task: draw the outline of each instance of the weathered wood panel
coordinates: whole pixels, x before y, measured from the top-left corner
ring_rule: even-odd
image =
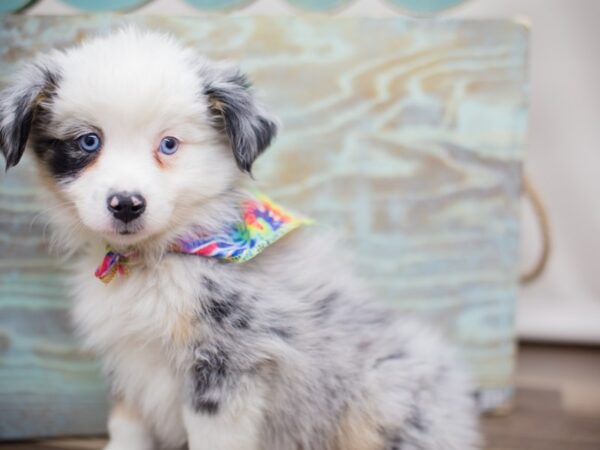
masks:
[[[70,45],[87,34],[126,21],[173,32],[210,57],[238,60],[285,126],[278,141],[255,166],[256,177],[277,200],[313,215],[323,224],[337,227],[356,256],[359,270],[387,302],[434,319],[461,348],[489,402],[503,403],[510,389],[513,366],[513,317],[516,289],[521,149],[526,128],[526,66],[527,32],[519,25],[502,21],[467,22],[463,21],[417,22],[403,20],[255,18],[178,19],[174,18],[114,18],[104,16],[81,18],[5,18],[0,24],[0,82],[13,73],[18,62],[50,47]],[[36,203],[33,171],[28,160],[0,180],[0,437],[80,433],[103,430],[104,392],[93,362],[79,354],[69,332],[65,310],[67,302],[61,280],[62,269],[47,255],[42,224],[34,219],[43,206]]]

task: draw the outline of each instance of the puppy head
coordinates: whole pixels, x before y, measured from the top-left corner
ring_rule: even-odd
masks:
[[[185,224],[204,203],[231,189],[243,173],[249,173],[254,161],[268,146],[276,133],[276,124],[257,105],[248,81],[234,66],[206,61],[165,35],[140,31],[129,28],[90,41],[62,52],[56,52],[39,59],[25,68],[15,82],[0,94],[0,148],[6,159],[7,168],[18,164],[26,147],[31,148],[51,192],[62,204],[70,206],[77,226],[101,236],[112,244],[127,245],[149,239]]]

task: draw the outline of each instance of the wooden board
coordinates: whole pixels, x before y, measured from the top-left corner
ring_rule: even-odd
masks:
[[[386,302],[434,320],[460,348],[474,370],[486,406],[500,406],[509,400],[513,367],[513,319],[517,285],[518,225],[522,148],[527,122],[526,58],[528,34],[522,26],[506,21],[425,21],[354,19],[213,17],[206,19],[95,16],[82,18],[14,17],[0,21],[0,83],[13,73],[17,64],[37,52],[79,41],[88,34],[127,21],[172,32],[213,59],[235,59],[250,76],[284,126],[280,138],[256,165],[255,175],[268,193],[283,203],[310,214],[345,237],[348,249],[356,254],[358,268]],[[36,203],[33,171],[28,161],[0,179],[0,438],[103,431],[105,407],[103,388],[91,358],[80,355],[70,335],[66,312],[68,301],[61,282],[62,268],[47,255],[42,223],[33,219],[43,206]]]

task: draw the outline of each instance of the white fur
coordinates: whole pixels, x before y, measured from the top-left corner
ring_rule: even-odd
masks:
[[[261,450],[260,437],[260,431],[264,414],[266,390],[266,386],[254,384],[244,391],[243,394],[228,406],[226,411],[222,411],[217,417],[208,417],[199,415],[188,406],[184,406],[183,418],[187,434],[189,449],[229,450],[233,449],[246,450]]]
[[[149,450],[153,448],[155,444],[153,439],[151,430],[146,427],[140,417],[134,415],[127,411],[113,409],[108,422],[108,428],[111,438],[110,442],[105,448],[105,450]]]
[[[164,234],[173,235],[181,223],[188,224],[196,206],[231,187],[238,175],[230,150],[223,146],[221,137],[211,126],[206,114],[206,100],[199,95],[200,85],[199,75],[206,61],[190,50],[181,47],[167,35],[143,33],[127,29],[56,55],[55,62],[61,69],[60,91],[51,108],[59,128],[55,133],[60,134],[75,129],[78,134],[95,131],[86,124],[102,129],[103,138],[102,155],[90,170],[64,187],[63,194],[77,211],[77,222],[81,222],[86,231],[103,237],[113,245],[128,245]],[[124,240],[114,233],[112,217],[105,206],[107,196],[114,191],[142,192],[147,201],[143,230]],[[176,136],[181,142],[179,151],[170,157],[156,151],[164,136]],[[69,235],[61,242],[63,246],[81,245]],[[155,162],[158,157],[166,167],[162,168]]]

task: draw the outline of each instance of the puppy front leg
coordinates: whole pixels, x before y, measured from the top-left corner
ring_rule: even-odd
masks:
[[[261,447],[260,436],[264,413],[264,391],[256,384],[232,395],[228,395],[225,401],[206,401],[195,406],[188,405],[184,406],[183,413],[184,424],[187,432],[189,450],[265,450]]]
[[[112,408],[108,419],[109,443],[103,450],[152,450],[154,447],[154,441],[151,433],[143,423],[140,417],[130,408],[121,401],[118,401]]]

